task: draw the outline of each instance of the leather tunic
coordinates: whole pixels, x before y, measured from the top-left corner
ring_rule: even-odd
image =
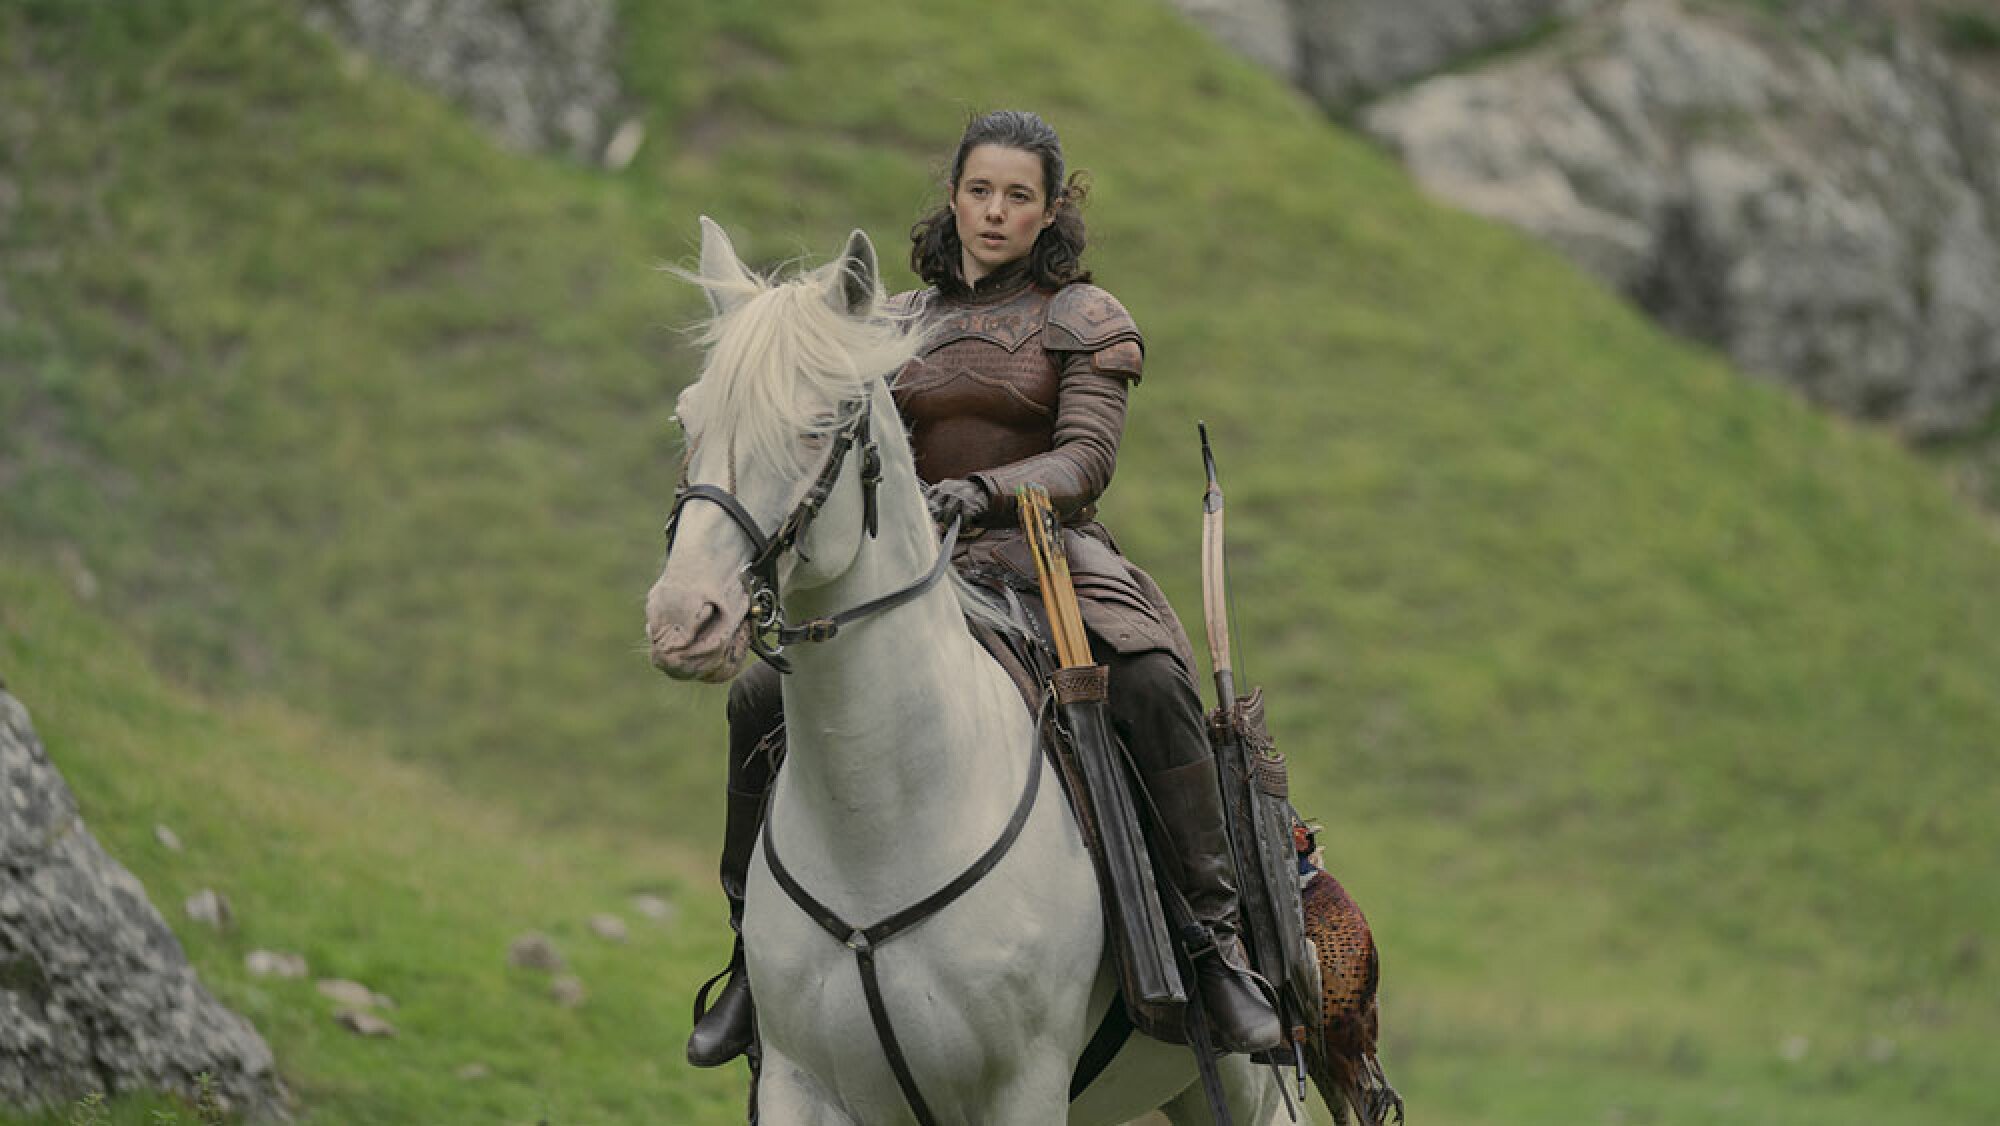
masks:
[[[1142,374],[1143,341],[1129,314],[1111,293],[1081,282],[1053,292],[1034,287],[1018,267],[991,277],[969,290],[946,295],[934,289],[899,294],[889,302],[894,312],[919,315],[925,335],[921,352],[896,374],[891,391],[910,433],[918,476],[927,483],[962,477],[983,487],[994,502],[977,527],[967,530],[954,562],[969,575],[1033,587],[1036,571],[1016,518],[1015,488],[1040,483],[1066,524],[1065,545],[1085,626],[1095,637],[1124,654],[1166,649],[1193,667],[1189,640],[1155,581],[1119,554],[1108,532],[1094,520],[1096,501],[1112,480],[1129,390]]]

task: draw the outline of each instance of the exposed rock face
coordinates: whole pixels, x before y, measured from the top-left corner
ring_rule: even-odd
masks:
[[[611,120],[620,94],[613,64],[615,0],[357,0],[304,0],[312,20],[413,80],[451,100],[496,130],[507,143],[526,151],[558,151],[580,159],[597,160],[617,123]]]
[[[1260,65],[1298,83],[1301,77],[1303,49],[1295,10],[1297,0],[1173,0],[1174,6],[1221,41]]]
[[[1921,439],[1978,430],[2000,400],[2000,96],[1992,83],[1940,51],[1930,36],[1941,10],[1921,0],[1793,0],[1782,25],[1758,14],[1756,4],[1694,6],[1657,0],[1175,0],[1184,10],[1393,147],[1431,194],[1539,235],[1677,330],[1720,347],[1747,371],[1791,383],[1818,402],[1852,415],[1886,421]],[[1548,29],[1533,45],[1367,102],[1367,98]],[[1245,44],[1289,37],[1293,52]]]
[[[199,1075],[208,1075],[225,1109],[260,1119],[284,1119],[287,1097],[268,1047],[247,1021],[220,1005],[198,981],[178,942],[135,878],[104,851],[81,822],[76,801],[46,755],[21,704],[0,690],[0,1105],[61,1108],[90,1093],[166,1089],[194,1099]]]
[[[1560,49],[1506,61],[1480,73],[1436,78],[1368,109],[1364,124],[1400,152],[1429,192],[1542,236],[1677,329],[1716,344],[1750,372],[1776,376],[1844,413],[1890,421],[1921,438],[1970,430],[1984,421],[2000,392],[2000,102],[1955,71],[1945,56],[1909,35],[1881,47],[1774,42],[1663,0],[1635,0],[1572,28]]]
[[[1323,105],[1338,112],[1368,98],[1443,69],[1459,60],[1528,38],[1561,16],[1576,14],[1604,0],[1172,0],[1177,8],[1237,51],[1292,80]]]
[[[1448,67],[1458,60],[1512,44],[1535,34],[1558,18],[1587,8],[1594,0],[1302,0],[1297,4],[1303,60],[1301,78],[1305,89],[1324,105],[1335,107],[1360,101]]]

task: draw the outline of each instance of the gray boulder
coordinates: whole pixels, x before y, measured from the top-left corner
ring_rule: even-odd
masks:
[[[199,982],[177,940],[136,879],[104,851],[82,822],[76,801],[39,742],[23,705],[0,689],[0,1106],[62,1108],[93,1092],[172,1091],[193,1101],[204,1074],[225,1111],[261,1119],[285,1119],[288,1097],[267,1046],[249,1022],[220,1005]]]
[[[1339,113],[1368,98],[1438,72],[1465,59],[1529,39],[1563,17],[1579,13],[1604,0],[1173,0],[1175,7],[1226,45],[1295,83],[1328,109]]]
[[[1303,47],[1293,0],[1173,0],[1174,6],[1195,23],[1240,54],[1295,83],[1301,79]]]
[[[1751,373],[1778,378],[1843,413],[1891,422],[1919,439],[1965,432],[1982,424],[2000,393],[2000,101],[1917,37],[1899,33],[1877,47],[1865,39],[1778,37],[1752,23],[1659,0],[1635,0],[1578,23],[1559,45],[1477,71],[1432,79],[1367,109],[1364,126],[1399,152],[1426,189],[1438,197],[1531,231],[1626,293],[1671,327],[1720,347]]]
[[[1626,294],[1670,327],[1720,348],[1748,372],[1792,385],[1817,402],[1853,416],[1885,421],[1919,440],[1979,431],[2000,399],[2000,94],[1980,70],[1936,46],[1938,5],[1877,0],[1793,0],[1779,18],[1750,5],[1686,5],[1663,0],[1175,0],[1188,13],[1345,115],[1395,150],[1434,197],[1528,230]],[[1242,44],[1291,35],[1292,54]]]
[[[1301,53],[1300,84],[1321,104],[1336,110],[1446,69],[1459,61],[1515,44],[1592,5],[1593,0],[1297,0]]]
[[[420,85],[440,94],[492,128],[505,142],[521,150],[560,152],[581,160],[598,160],[618,123],[612,120],[620,95],[614,67],[615,0],[367,0],[303,0],[311,21]]]

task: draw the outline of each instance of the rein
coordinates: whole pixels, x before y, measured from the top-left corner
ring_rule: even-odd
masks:
[[[775,571],[787,551],[808,558],[798,546],[833,490],[849,452],[859,446],[862,458],[860,473],[864,505],[863,525],[871,540],[879,535],[877,489],[883,477],[880,451],[870,432],[872,405],[863,398],[835,434],[826,461],[801,500],[787,515],[775,533],[766,537],[755,519],[730,490],[707,483],[689,484],[683,474],[664,533],[671,553],[683,509],[689,501],[704,500],[719,506],[737,525],[753,546],[753,556],[741,574],[750,597],[751,649],[782,674],[792,670],[782,651],[792,643],[829,641],[847,624],[904,604],[933,588],[948,570],[961,523],[953,519],[931,570],[908,586],[846,610],[795,625],[786,623]],[[733,448],[729,476],[734,482]]]

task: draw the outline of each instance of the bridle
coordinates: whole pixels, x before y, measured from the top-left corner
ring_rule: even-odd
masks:
[[[872,401],[865,397],[849,401],[843,408],[847,417],[832,434],[826,458],[809,488],[772,535],[766,536],[755,519],[732,492],[735,482],[734,449],[729,450],[729,488],[687,481],[691,458],[685,459],[665,532],[670,555],[684,508],[692,500],[705,500],[723,509],[751,542],[753,555],[740,574],[750,598],[751,650],[782,674],[792,671],[783,649],[794,643],[830,641],[844,625],[908,602],[935,586],[949,566],[961,522],[952,520],[934,564],[926,574],[903,588],[840,612],[795,625],[785,622],[776,571],[786,552],[810,561],[799,545],[832,492],[851,450],[861,450],[859,475],[863,496],[863,526],[870,539],[878,537],[878,487],[882,479],[881,450],[871,434]]]
[[[785,623],[775,570],[787,551],[806,557],[798,546],[833,490],[850,451],[860,447],[865,531],[871,539],[878,536],[877,488],[882,478],[880,451],[870,432],[872,401],[864,397],[843,405],[848,416],[833,433],[827,458],[799,503],[787,515],[775,533],[767,537],[733,492],[735,482],[734,449],[728,453],[728,488],[687,481],[692,458],[686,459],[665,532],[670,554],[681,516],[688,502],[703,499],[723,509],[749,539],[755,554],[740,574],[750,595],[751,648],[781,674],[792,671],[782,651],[790,643],[828,641],[846,624],[905,603],[935,586],[949,566],[962,521],[955,517],[946,532],[932,568],[917,580],[891,593],[840,612],[795,626]],[[920,1126],[938,1126],[938,1120],[921,1093],[892,1021],[879,980],[877,957],[880,947],[944,910],[997,867],[1023,833],[1039,794],[1044,754],[1034,746],[1022,793],[998,838],[966,870],[922,900],[867,926],[853,924],[811,895],[784,864],[772,834],[773,815],[763,817],[762,852],[774,880],[800,910],[853,953],[870,1017],[895,1081]],[[696,1002],[698,1020],[708,986]]]

